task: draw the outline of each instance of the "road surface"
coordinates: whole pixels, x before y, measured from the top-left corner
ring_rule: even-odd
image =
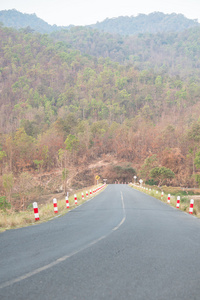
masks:
[[[44,300],[79,299],[77,300],[121,299],[132,300],[146,299],[159,300],[164,299],[169,300],[200,299],[200,220],[159,201],[126,185],[110,185],[92,200],[86,203],[63,216],[42,224],[14,230],[10,230],[0,234],[0,299],[19,300],[39,299]]]

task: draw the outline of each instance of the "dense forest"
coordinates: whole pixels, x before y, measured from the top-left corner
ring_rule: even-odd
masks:
[[[41,189],[43,174],[59,172],[63,185],[70,184],[67,180],[71,169],[75,168],[77,179],[83,182],[88,175],[88,182],[93,184],[93,177],[87,174],[90,165],[102,161],[107,168],[98,169],[99,175],[110,180],[131,181],[135,174],[149,183],[166,184],[191,187],[198,184],[200,165],[200,100],[199,63],[199,27],[187,30],[180,33],[143,35],[126,38],[100,32],[93,28],[74,27],[69,30],[59,31],[50,35],[34,32],[28,28],[17,30],[1,26],[0,31],[0,176],[1,193],[10,202],[28,197],[26,192],[35,189],[33,177],[39,178],[38,185]]]
[[[152,71],[161,74],[166,74],[174,76],[178,76],[187,80],[189,75],[199,81],[200,51],[200,27],[195,27],[179,33],[172,33],[142,34],[129,37],[123,37],[119,35],[114,35],[107,33],[103,33],[93,29],[85,27],[74,27],[69,30],[64,30],[51,34],[51,37],[56,41],[62,41],[68,44],[68,48],[74,48],[80,50],[82,54],[88,54],[94,56],[107,58],[108,57],[113,61],[119,62],[121,64],[130,66],[131,65],[137,70],[144,70],[144,73]]]

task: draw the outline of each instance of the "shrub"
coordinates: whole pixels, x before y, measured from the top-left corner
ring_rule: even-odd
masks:
[[[1,196],[0,199],[0,209],[2,209],[11,208],[11,204],[8,202],[7,201],[5,196]]]

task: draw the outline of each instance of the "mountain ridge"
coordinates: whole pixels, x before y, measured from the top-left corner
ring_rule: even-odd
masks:
[[[34,13],[32,14],[22,13],[16,10],[17,9],[13,9],[11,10],[4,10],[0,11],[0,22],[2,22],[4,27],[11,27],[16,29],[20,29],[24,28],[29,27],[34,30],[44,34],[45,33],[49,33],[67,28],[69,27],[64,27],[55,25],[51,25],[47,23],[47,22],[40,18]]]
[[[113,18],[106,18],[104,21],[89,25],[83,26],[81,27],[91,27],[97,29],[101,31],[110,33],[114,34],[127,35],[135,35],[141,33],[147,33],[170,32],[179,32],[192,27],[198,26],[200,25],[196,19],[192,20],[187,18],[182,14],[178,14],[174,13],[170,14],[166,14],[161,12],[153,12],[147,15],[145,14],[140,14],[135,17],[133,16],[120,16]],[[14,9],[11,10],[4,10],[0,11],[0,22],[2,22],[5,27],[12,27],[16,29],[31,27],[32,29],[41,33],[49,33],[65,29],[69,29],[72,27],[80,27],[75,25],[63,26],[51,25],[37,16],[35,13],[33,14],[22,13]]]
[[[165,14],[161,12],[154,12],[147,15],[145,14],[140,14],[136,17],[132,16],[128,17],[129,16],[120,16],[116,18],[111,19],[107,18],[102,22],[98,22],[95,24],[91,25],[91,27],[100,30],[114,34],[129,35],[137,34],[142,33],[149,33],[156,34],[154,33],[175,32],[179,32],[192,27],[199,26],[197,19],[192,20],[187,18],[182,14],[170,13],[172,14]]]

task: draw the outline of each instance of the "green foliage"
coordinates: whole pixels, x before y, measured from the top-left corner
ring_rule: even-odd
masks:
[[[153,186],[153,185],[157,185],[158,183],[159,182],[154,180],[154,179],[150,179],[146,181],[145,180],[145,184]]]
[[[3,178],[2,176],[3,182],[3,186],[5,190],[9,192],[12,188],[13,187],[14,179],[13,174],[11,173],[6,173],[8,174],[3,174]]]
[[[153,168],[150,172],[150,176],[153,177],[151,178],[159,182],[159,185],[161,185],[165,180],[174,178],[175,176],[174,172],[168,168],[164,167],[157,167]]]
[[[79,145],[79,140],[73,135],[71,134],[70,133],[65,141],[66,149],[67,150],[70,152],[76,151],[77,150]]]
[[[146,180],[150,179],[149,178],[151,169],[155,166],[156,166],[157,162],[157,155],[153,154],[155,155],[152,155],[146,158],[143,164],[140,169],[140,177],[145,179]]]
[[[44,163],[44,160],[36,160],[38,159],[34,160],[33,161],[36,166],[38,170],[38,172]]]
[[[5,151],[0,151],[0,161],[4,160],[2,159],[5,158],[7,155]]]
[[[199,169],[200,167],[200,152],[199,150],[196,154],[195,158],[194,163],[197,169]]]
[[[136,170],[128,164],[128,165],[123,166],[117,165],[113,166],[113,170],[115,173],[115,177],[117,180],[121,180],[125,182],[125,181],[129,182],[127,181],[131,181],[133,180],[133,176],[136,175]]]
[[[14,183],[14,177],[12,173],[5,173],[4,175],[3,173],[2,179],[3,183],[3,187],[5,191],[6,195],[6,197],[11,204],[11,193]]]
[[[69,170],[65,168],[62,170],[62,178],[64,182],[67,178],[69,173]]]
[[[3,210],[9,208],[7,209],[11,208],[11,204],[8,202],[7,201],[5,196],[1,196],[0,199],[0,209],[2,209]]]
[[[200,188],[200,174],[195,174],[195,179],[199,186]]]

